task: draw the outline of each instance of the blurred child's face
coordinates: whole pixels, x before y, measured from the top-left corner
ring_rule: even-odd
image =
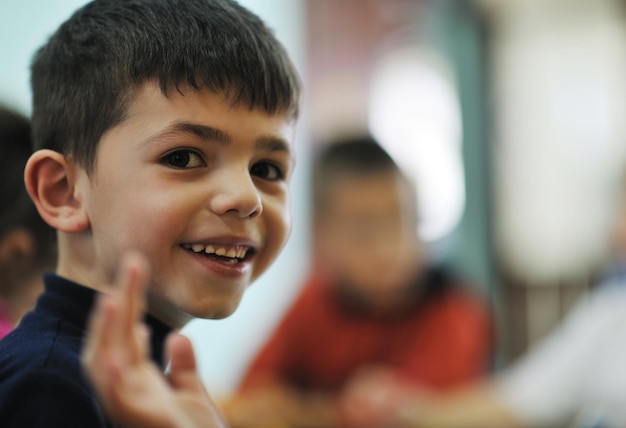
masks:
[[[189,316],[215,318],[227,316],[233,312],[247,286],[273,262],[288,237],[290,224],[288,181],[293,167],[293,123],[288,117],[278,114],[271,116],[259,110],[249,110],[246,106],[234,107],[220,94],[190,90],[170,90],[167,97],[163,96],[156,82],[150,81],[138,89],[124,121],[103,135],[98,150],[95,170],[89,178],[83,178],[83,197],[89,220],[93,252],[92,259],[94,274],[80,280],[89,283],[110,279],[123,252],[128,249],[138,250],[147,256],[152,267],[151,297],[153,314],[174,325]]]
[[[320,217],[318,225],[318,256],[324,267],[335,280],[349,286],[376,305],[387,306],[395,304],[406,296],[407,287],[412,284],[422,264],[420,244],[416,235],[415,209],[409,187],[396,173],[388,172],[372,175],[338,177],[328,191],[326,210]]]

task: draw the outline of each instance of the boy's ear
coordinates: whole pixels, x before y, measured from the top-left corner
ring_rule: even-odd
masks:
[[[70,233],[81,232],[87,229],[89,225],[89,220],[76,187],[76,179],[79,172],[77,166],[60,153],[50,150],[37,150],[28,160],[25,170],[25,182],[28,193],[35,204],[42,218],[51,226],[57,230]]]

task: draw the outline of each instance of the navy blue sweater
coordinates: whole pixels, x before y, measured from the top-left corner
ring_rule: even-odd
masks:
[[[18,328],[0,341],[0,426],[8,428],[19,427],[31,428],[44,427],[95,427],[110,427],[92,391],[81,370],[79,359],[84,337],[86,325],[96,295],[95,291],[55,275],[45,275],[45,291],[38,300],[35,310],[24,317]],[[151,331],[152,358],[159,366],[163,366],[163,343],[170,328],[149,316],[146,321]]]

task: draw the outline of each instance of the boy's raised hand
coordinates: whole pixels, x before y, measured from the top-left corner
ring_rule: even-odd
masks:
[[[167,339],[166,352],[171,361],[169,374],[165,375],[149,358],[148,332],[141,320],[145,304],[145,291],[149,275],[148,263],[139,254],[127,254],[123,260],[121,272],[115,285],[116,296],[100,295],[91,317],[81,359],[84,369],[109,418],[127,427],[225,427],[222,417],[206,391],[197,373],[195,358],[190,341],[183,336],[173,333]]]

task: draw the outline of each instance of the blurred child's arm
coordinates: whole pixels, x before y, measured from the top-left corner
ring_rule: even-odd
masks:
[[[335,400],[328,394],[314,392],[306,393],[301,392],[281,383],[269,381],[231,397],[228,401],[223,402],[221,406],[229,423],[232,428],[323,428],[338,427],[339,423],[335,409]]]
[[[345,426],[352,428],[366,428],[373,425],[408,428],[512,428],[525,426],[512,413],[499,403],[491,384],[477,384],[458,391],[446,393],[433,393],[408,387],[399,383],[388,373],[377,371],[363,374],[351,382],[346,389],[341,402],[342,419]]]
[[[192,347],[188,339],[178,334],[168,336],[166,350],[171,360],[170,373],[166,376],[149,360],[148,335],[146,328],[140,321],[143,310],[148,273],[147,264],[142,257],[132,254],[125,258],[117,289],[119,293],[117,297],[101,295],[91,317],[82,358],[83,367],[108,416],[115,421],[129,427],[224,427],[224,422],[205,389],[198,375]]]
[[[518,428],[527,426],[499,401],[491,384],[480,384],[452,393],[420,398],[412,404],[399,409],[394,419],[400,427],[441,428]]]

